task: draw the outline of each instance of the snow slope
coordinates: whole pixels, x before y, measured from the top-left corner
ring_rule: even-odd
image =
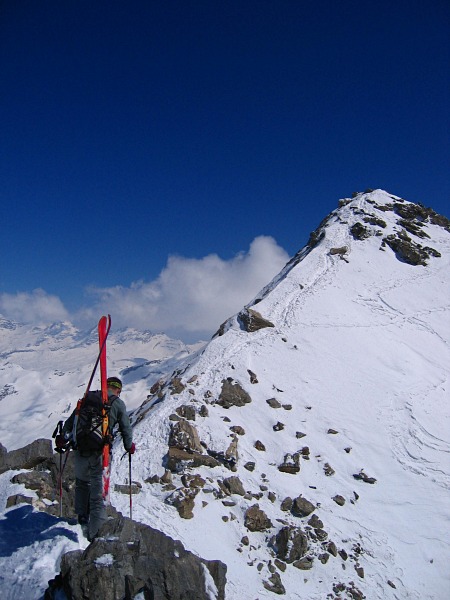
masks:
[[[270,540],[286,523],[307,530],[307,521],[282,510],[281,501],[301,495],[312,502],[328,536],[324,544],[311,543],[308,555],[313,561],[312,570],[301,570],[290,564],[278,571],[288,599],[346,598],[440,600],[450,594],[449,550],[450,412],[448,405],[450,361],[450,319],[449,292],[450,232],[427,218],[420,227],[430,238],[407,234],[415,242],[435,249],[425,266],[402,262],[382,239],[403,229],[401,218],[391,207],[410,204],[380,190],[343,200],[316,232],[318,243],[301,250],[286,267],[249,305],[275,326],[248,333],[235,315],[203,350],[179,363],[176,375],[186,387],[179,394],[169,390],[173,377],[168,370],[162,390],[164,399],[147,412],[148,404],[133,412],[137,450],[133,460],[133,480],[142,482],[142,493],[133,497],[133,518],[149,524],[182,541],[186,548],[207,559],[220,559],[228,565],[227,600],[260,600],[275,597],[266,587],[275,565]],[[239,441],[236,473],[223,466],[191,469],[207,482],[196,497],[193,519],[181,519],[169,498],[183,487],[180,477],[174,474],[175,492],[147,481],[152,475],[164,475],[171,416],[181,405],[193,405],[198,412],[194,423],[200,439],[209,450],[225,452],[234,438]],[[243,407],[222,408],[217,402],[225,378],[238,382],[253,399]],[[272,521],[272,529],[251,533],[244,524],[246,510],[256,502]],[[286,454],[292,454],[309,448],[309,458],[301,457],[299,474],[282,473],[278,469]],[[220,482],[233,474],[254,497],[235,495],[223,497]],[[111,483],[125,483],[129,469],[116,450]],[[112,503],[128,515],[128,497],[112,492]],[[332,540],[341,554],[329,556],[325,565],[318,558]],[[363,223],[370,237],[356,240],[350,231],[355,223]],[[370,484],[353,477],[362,471],[377,482]],[[240,425],[246,433],[236,436],[229,428]],[[35,553],[45,552],[45,542],[36,542]],[[273,409],[266,400],[276,398],[282,407]],[[257,439],[265,445],[265,451],[254,449]],[[332,499],[338,495],[346,501],[341,507]],[[256,463],[253,472],[243,466],[250,461]],[[4,498],[10,493],[3,474]],[[347,252],[334,254],[334,249],[347,246]],[[201,406],[206,406],[208,416],[199,416]]]

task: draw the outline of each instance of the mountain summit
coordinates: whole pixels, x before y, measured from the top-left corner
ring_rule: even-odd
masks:
[[[136,477],[148,482],[136,500],[143,520],[155,524],[206,559],[220,559],[228,565],[227,599],[272,598],[274,593],[292,598],[443,598],[450,587],[446,561],[449,515],[448,500],[449,476],[449,298],[450,222],[430,209],[377,190],[346,199],[313,232],[308,243],[264,290],[238,314],[226,321],[200,355],[154,385],[153,394],[133,416],[139,456]],[[125,513],[127,500],[118,494],[112,501]],[[118,479],[127,477],[125,464],[116,474]]]
[[[151,394],[132,414],[137,451],[133,459],[133,481],[138,482],[133,500],[133,517],[182,542],[186,549],[208,561],[220,560],[227,565],[226,600],[259,600],[280,597],[313,600],[345,598],[438,600],[447,596],[450,586],[448,567],[450,412],[448,407],[450,359],[450,310],[449,303],[450,221],[432,210],[377,189],[343,200],[311,235],[308,242],[270,283],[246,306],[220,326],[210,343],[196,351],[184,349],[178,358],[153,369],[142,359],[127,362],[121,350],[125,381],[133,396]],[[129,471],[118,450],[112,470],[112,504],[127,516],[129,498],[122,493]],[[13,341],[17,324],[4,322],[4,329]],[[113,565],[120,557],[105,555],[97,560]],[[218,598],[211,583],[210,598]]]

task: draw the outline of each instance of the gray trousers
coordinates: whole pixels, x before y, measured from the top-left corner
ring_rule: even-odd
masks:
[[[103,488],[102,477],[102,455],[97,453],[83,454],[75,450],[75,475],[76,479],[75,494],[75,512],[79,515],[89,515],[89,537],[93,538],[97,533],[102,524],[106,521],[106,510],[102,495]]]

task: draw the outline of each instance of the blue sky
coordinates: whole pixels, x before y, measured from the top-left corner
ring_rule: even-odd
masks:
[[[0,312],[12,318],[32,321],[88,317],[90,308],[109,310],[111,293],[129,298],[129,314],[123,305],[118,323],[158,329],[158,323],[149,317],[152,302],[170,305],[165,291],[169,280],[178,296],[186,293],[186,282],[200,281],[202,301],[209,306],[217,302],[214,292],[227,290],[229,300],[223,312],[248,302],[286,260],[306,243],[309,234],[343,197],[368,188],[382,188],[450,215],[450,129],[449,124],[450,4],[443,0],[397,2],[248,0],[120,1],[22,1],[0,5],[0,200],[2,208]],[[183,335],[183,325],[172,332]]]

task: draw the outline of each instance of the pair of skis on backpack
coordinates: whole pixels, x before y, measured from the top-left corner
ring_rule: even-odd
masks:
[[[98,330],[99,352],[84,395],[78,402],[75,411],[72,439],[76,440],[77,429],[80,418],[80,414],[84,404],[92,400],[90,389],[93,380],[98,367],[100,364],[101,396],[101,403],[102,407],[100,419],[95,428],[96,432],[92,438],[92,444],[98,443],[97,448],[102,450],[102,457],[103,499],[105,503],[109,503],[110,457],[109,423],[108,414],[109,409],[107,383],[106,341],[111,327],[111,315],[101,317],[98,323]],[[60,454],[60,480],[59,484],[60,498],[60,506],[62,509],[62,475],[67,459],[67,455],[63,465],[62,455],[74,446],[74,442],[70,440],[66,440],[62,435],[62,421],[60,421],[57,426],[53,434],[56,442],[56,446],[55,450]]]

